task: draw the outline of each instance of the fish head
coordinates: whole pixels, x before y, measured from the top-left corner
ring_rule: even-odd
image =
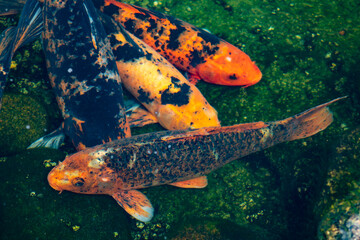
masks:
[[[207,59],[205,63],[199,64],[197,67],[199,77],[203,80],[207,82],[220,85],[235,86],[240,86],[247,87],[255,84],[260,81],[262,77],[262,73],[256,65],[255,62],[251,61],[250,57],[242,51],[234,46],[226,42],[221,42],[218,50],[215,55]]]
[[[113,172],[106,167],[100,157],[95,154],[90,153],[86,150],[78,152],[65,158],[65,160],[52,169],[48,175],[48,181],[50,186],[54,189],[61,192],[65,190],[77,193],[88,194],[109,194],[113,185],[116,180],[113,176]]]

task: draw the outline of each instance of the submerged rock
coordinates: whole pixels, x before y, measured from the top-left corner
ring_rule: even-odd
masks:
[[[360,180],[360,174],[359,170],[360,166],[359,158],[360,148],[360,127],[347,135],[341,140],[337,147],[329,169],[325,187],[322,192],[321,199],[319,202],[315,212],[321,219],[318,230],[318,237],[322,240],[337,240],[360,239]]]

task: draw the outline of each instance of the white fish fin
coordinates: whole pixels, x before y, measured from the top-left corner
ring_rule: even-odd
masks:
[[[37,140],[31,144],[28,148],[29,149],[34,148],[38,148],[42,147],[49,148],[58,149],[63,142],[65,137],[65,135],[62,128],[61,127],[57,129],[49,134],[42,137]]]

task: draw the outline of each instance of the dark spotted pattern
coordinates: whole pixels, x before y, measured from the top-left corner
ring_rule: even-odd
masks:
[[[71,139],[75,146],[79,149],[103,143],[112,140],[129,136],[130,132],[126,122],[121,84],[114,57],[102,25],[99,21],[95,10],[90,0],[62,1],[50,0],[45,3],[44,10],[44,23],[43,41],[50,80],[56,95],[65,120],[65,132]]]
[[[209,135],[198,135],[193,131],[194,136],[191,136],[191,131],[169,131],[136,136],[129,139],[124,139],[113,144],[109,144],[103,148],[113,148],[114,150],[102,158],[107,162],[107,167],[116,173],[119,181],[123,183],[124,189],[139,188],[171,183],[205,175],[231,161],[254,152],[258,151],[271,146],[284,140],[284,138],[277,138],[271,137],[263,142],[261,140],[264,136],[260,129],[239,130],[236,125],[231,127],[214,128],[213,132],[209,127]],[[264,125],[262,129],[272,129],[273,125]],[[173,135],[174,139],[169,138]]]
[[[208,58],[214,57],[219,49],[219,44],[223,41],[214,35],[207,32],[190,24],[173,17],[154,11],[131,5],[121,3],[117,5],[118,11],[114,8],[115,5],[111,4],[107,5],[102,3],[104,1],[99,1],[97,5],[101,11],[113,17],[123,25],[127,31],[142,39],[148,44],[159,52],[163,56],[167,58],[170,62],[180,69],[192,72],[194,68],[200,64],[205,63]],[[190,38],[195,39],[193,43],[186,42],[181,38],[186,38],[189,42]],[[201,47],[193,48],[200,43]],[[128,10],[131,8],[136,10]]]
[[[107,166],[101,171],[110,172],[117,180],[115,185],[124,190],[141,188],[182,181],[205,175],[218,168],[234,160],[283,142],[309,137],[327,128],[333,121],[332,115],[327,106],[344,98],[338,98],[284,120],[266,123],[260,122],[242,124],[226,127],[213,127],[190,130],[167,131],[144,134],[101,145],[80,154],[90,155],[99,151],[107,151],[101,158]]]
[[[114,35],[109,36],[110,40],[110,41],[116,61],[130,62],[135,61],[145,56],[145,54],[142,50],[137,47],[135,47],[128,42],[120,42],[116,40]]]
[[[189,85],[187,84],[181,83],[180,80],[174,77],[171,77],[172,86],[171,84],[167,89],[160,93],[161,95],[161,104],[165,105],[166,104],[171,104],[177,106],[187,105],[189,103],[189,99],[191,94],[191,90]]]
[[[155,100],[153,99],[152,99],[148,96],[150,96],[150,93],[145,91],[140,87],[138,91],[139,96],[136,98],[141,102],[147,104],[149,104]]]

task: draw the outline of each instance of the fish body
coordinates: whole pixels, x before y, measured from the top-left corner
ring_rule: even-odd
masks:
[[[49,173],[48,178],[50,186],[59,191],[67,190],[78,193],[91,194],[108,194],[115,198],[124,209],[133,216],[142,221],[149,221],[153,214],[153,209],[148,199],[136,189],[167,184],[183,187],[203,187],[207,185],[205,175],[236,159],[264,149],[279,143],[307,137],[325,129],[333,120],[332,115],[327,106],[341,98],[339,98],[284,120],[266,123],[260,122],[242,124],[226,127],[213,127],[189,130],[166,131],[135,136],[115,141],[84,150],[69,156]]]
[[[92,2],[87,0],[66,0],[62,1],[46,0],[43,9],[44,22],[43,43],[50,82],[55,92],[56,98],[64,118],[63,129],[78,150],[113,140],[130,136],[130,129],[126,120],[121,81],[112,51],[104,29],[97,16]]]
[[[147,43],[150,46],[159,52],[179,69],[189,72],[193,80],[201,79],[207,82],[215,84],[234,86],[242,86],[246,87],[257,83],[261,79],[262,75],[260,70],[247,54],[231,44],[202,29],[168,15],[120,2],[116,0],[94,0],[95,6],[105,13],[111,16],[119,22],[130,32]],[[16,1],[14,5],[8,7],[7,2],[0,0],[0,15],[15,13],[21,8],[24,1],[20,0]]]
[[[107,29],[110,41],[116,61],[119,73],[125,88],[143,104],[151,114],[155,116],[160,124],[165,128],[170,130],[207,127],[214,126],[220,126],[216,111],[207,101],[195,85],[191,84],[178,70],[163,57],[153,49],[130,33],[125,30],[112,20],[102,18]]]
[[[135,35],[157,51],[176,67],[191,74],[193,79],[201,79],[207,82],[215,84],[234,86],[242,86],[246,87],[257,83],[261,79],[262,75],[259,69],[248,55],[233,45],[221,39],[210,33],[183,21],[167,15],[117,1],[118,0],[95,0],[96,7],[106,14],[112,17],[123,25],[125,29]]]

